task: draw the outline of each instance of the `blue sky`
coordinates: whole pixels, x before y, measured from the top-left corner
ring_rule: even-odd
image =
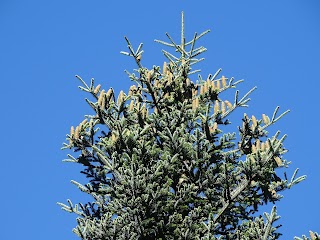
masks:
[[[320,88],[319,77],[320,57],[320,2],[315,0],[303,1],[292,0],[272,1],[180,1],[107,1],[61,0],[51,1],[29,0],[0,0],[0,76],[2,91],[0,95],[2,136],[1,141],[1,196],[2,216],[0,221],[1,239],[36,239],[78,239],[70,230],[76,225],[75,216],[60,210],[57,201],[65,202],[68,197],[75,202],[87,200],[86,196],[70,183],[71,179],[82,181],[78,166],[61,162],[68,152],[59,150],[71,125],[77,125],[90,110],[84,99],[86,95],[76,87],[80,84],[73,75],[78,74],[87,81],[92,77],[106,88],[113,87],[116,91],[127,90],[131,83],[125,74],[124,69],[132,70],[135,66],[132,60],[118,53],[126,49],[125,34],[135,46],[143,41],[145,53],[143,60],[145,66],[162,65],[164,58],[161,52],[162,46],[152,41],[156,39],[165,40],[165,32],[170,32],[175,39],[179,38],[181,10],[185,12],[186,35],[190,38],[195,31],[200,32],[211,28],[211,32],[199,42],[209,50],[203,56],[207,59],[199,65],[204,76],[215,71],[221,67],[225,76],[246,80],[239,88],[242,93],[254,86],[259,88],[251,95],[250,109],[241,109],[231,117],[235,131],[244,112],[258,116],[264,113],[271,115],[278,104],[281,110],[291,109],[291,113],[270,129],[270,133],[280,130],[288,135],[285,145],[289,150],[285,158],[293,162],[288,172],[289,176],[298,166],[300,175],[308,175],[307,180],[290,190],[283,193],[284,197],[277,205],[284,239],[292,239],[313,230],[320,232],[319,218],[320,210],[319,202],[320,192],[320,158],[318,154],[319,118],[318,92]],[[272,206],[266,206],[265,210],[270,211]]]

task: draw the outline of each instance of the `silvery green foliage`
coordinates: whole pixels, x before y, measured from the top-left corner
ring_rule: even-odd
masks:
[[[200,75],[194,80],[192,74],[198,71],[192,69],[194,64],[204,59],[197,57],[207,50],[203,47],[197,47],[196,43],[207,31],[186,42],[184,36],[184,24],[182,19],[181,43],[177,43],[167,34],[169,42],[156,41],[173,48],[173,53],[162,51],[169,61],[162,68],[155,66],[149,70],[142,65],[141,57],[143,52],[141,43],[136,51],[126,37],[129,51],[121,53],[133,57],[138,67],[135,73],[128,73],[130,80],[135,83],[126,94],[123,90],[116,96],[112,88],[107,91],[103,90],[100,85],[95,86],[93,78],[89,85],[77,75],[83,85],[79,88],[92,95],[92,100],[85,99],[96,114],[86,116],[85,120],[76,128],[72,127],[64,147],[73,149],[76,155],[69,155],[66,161],[81,164],[89,183],[83,184],[72,181],[80,190],[92,196],[92,202],[75,204],[68,200],[68,204],[59,203],[65,211],[78,214],[78,224],[73,231],[82,239],[101,240],[116,239],[279,239],[278,226],[273,224],[278,218],[275,207],[263,217],[256,217],[260,206],[269,202],[276,203],[281,197],[280,192],[303,180],[305,176],[296,178],[297,170],[290,180],[278,176],[275,169],[287,167],[289,163],[282,157],[286,152],[283,143],[286,137],[278,132],[273,136],[268,136],[266,129],[280,119],[286,112],[278,114],[279,106],[274,112],[271,118],[263,114],[262,120],[245,115],[240,123],[239,134],[224,132],[225,126],[231,124],[227,117],[239,108],[246,107],[253,88],[243,95],[236,91],[232,100],[222,99],[221,94],[237,87],[240,82],[220,75],[221,69],[204,80]]]
[[[316,232],[309,231],[310,237],[308,237],[304,235],[303,234],[302,238],[298,237],[295,237],[294,240],[320,240],[320,237],[318,233]]]

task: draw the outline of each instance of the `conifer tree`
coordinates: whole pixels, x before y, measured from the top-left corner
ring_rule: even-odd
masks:
[[[64,210],[77,214],[77,225],[73,231],[82,239],[100,240],[121,239],[278,239],[280,236],[277,211],[275,206],[263,216],[257,214],[263,204],[274,203],[282,199],[280,193],[303,180],[306,176],[296,177],[298,168],[291,178],[278,176],[277,169],[288,167],[290,163],[283,157],[287,151],[284,146],[285,135],[278,131],[271,137],[266,130],[290,111],[279,112],[279,107],[269,116],[263,113],[261,118],[245,115],[239,121],[237,131],[232,133],[225,131],[227,125],[231,124],[229,117],[235,110],[248,106],[249,96],[256,88],[255,87],[243,94],[236,90],[232,99],[226,99],[225,93],[237,88],[242,81],[223,76],[220,69],[204,78],[194,70],[195,64],[203,60],[200,56],[207,49],[196,44],[200,38],[210,31],[195,35],[190,41],[186,41],[184,34],[184,22],[182,13],[182,27],[180,43],[175,42],[168,33],[169,42],[155,40],[173,51],[162,50],[167,59],[162,68],[154,65],[151,69],[144,67],[141,58],[143,52],[141,43],[135,51],[127,37],[128,52],[121,52],[133,58],[138,67],[133,73],[126,71],[133,84],[127,92],[121,91],[117,95],[112,88],[105,90],[100,84],[95,85],[93,78],[89,85],[77,75],[83,85],[79,88],[90,94],[92,99],[84,99],[94,111],[95,115],[86,115],[84,120],[76,127],[72,127],[63,148],[72,149],[76,155],[69,155],[65,161],[81,164],[84,169],[80,172],[87,177],[88,183],[82,184],[73,180],[71,182],[84,192],[92,196],[92,202],[73,204],[69,199],[67,204],[59,203]],[[310,232],[310,238],[303,237],[303,239],[319,239],[316,233]]]

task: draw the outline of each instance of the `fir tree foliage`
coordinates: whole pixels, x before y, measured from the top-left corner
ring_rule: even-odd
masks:
[[[315,232],[309,231],[310,237],[308,237],[304,235],[303,234],[302,238],[298,237],[295,237],[294,240],[320,240],[320,236],[319,234]]]
[[[306,176],[296,177],[297,170],[289,180],[286,175],[282,178],[276,173],[276,169],[289,167],[290,162],[284,159],[284,155],[287,151],[283,145],[286,137],[278,131],[275,135],[269,137],[267,129],[283,117],[289,110],[279,114],[278,106],[270,117],[264,114],[259,118],[245,114],[238,128],[239,134],[226,132],[223,128],[232,123],[227,119],[237,109],[248,106],[249,96],[256,88],[254,87],[244,94],[236,90],[233,99],[223,99],[221,94],[235,88],[243,81],[221,75],[221,69],[205,78],[194,76],[199,70],[193,69],[194,65],[204,59],[199,57],[206,49],[196,45],[199,39],[210,31],[197,34],[189,41],[185,41],[183,13],[180,43],[175,42],[168,33],[169,42],[155,40],[174,51],[162,51],[167,60],[162,67],[153,66],[150,70],[143,66],[141,59],[143,52],[141,43],[135,51],[127,37],[128,52],[122,53],[133,58],[138,68],[132,73],[126,71],[133,84],[127,92],[121,91],[117,95],[112,88],[104,90],[101,85],[95,85],[93,78],[89,85],[77,75],[82,84],[80,89],[91,94],[91,99],[84,99],[94,111],[95,115],[86,115],[84,120],[76,127],[72,127],[63,148],[73,150],[77,156],[69,154],[65,161],[81,164],[84,169],[80,172],[87,177],[89,183],[83,184],[73,180],[71,182],[84,192],[92,196],[92,202],[75,204],[68,200],[67,204],[57,203],[66,211],[77,214],[77,226],[72,231],[82,239],[100,240],[117,239],[278,239],[281,234],[277,230],[281,226],[275,222],[279,219],[275,205],[269,214],[258,216],[259,207],[264,204],[278,202],[281,198],[280,192],[291,187],[303,180]]]

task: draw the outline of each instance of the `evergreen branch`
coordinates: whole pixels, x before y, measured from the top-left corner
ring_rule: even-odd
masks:
[[[240,99],[239,104],[248,96],[255,90],[258,88],[256,87],[254,87],[251,89]]]
[[[222,120],[223,119],[232,113],[237,107],[238,106],[233,105],[233,107],[229,109],[223,114],[221,116]]]
[[[75,161],[71,159],[65,159],[61,161],[64,162],[69,162],[74,163],[78,163],[78,161]]]
[[[298,237],[294,237],[294,240],[320,240],[320,236],[317,232],[309,231],[310,237],[310,238],[304,235],[303,234],[302,238]]]
[[[64,159],[63,162],[71,162],[78,163],[78,160],[70,154],[68,154],[66,155],[70,158],[68,159]]]
[[[143,52],[140,52],[141,49],[143,45],[143,43],[140,43],[136,51],[135,55],[137,56],[141,54]]]
[[[185,48],[185,38],[184,29],[185,31],[184,22],[184,13],[182,10],[181,17],[181,48],[184,52]],[[182,57],[183,59],[185,54],[183,53],[182,53]]]
[[[175,47],[177,51],[178,51],[183,55],[181,56],[187,55],[187,53],[183,48],[176,44],[168,33],[166,33],[166,35]]]
[[[244,100],[240,103],[239,101],[239,106],[246,107],[247,107],[249,106],[245,104],[251,100],[251,98],[248,98]]]
[[[128,47],[130,52],[132,56],[135,56],[135,51],[134,51],[131,43],[127,37],[126,36],[124,37],[128,45],[126,46]]]
[[[61,205],[61,209],[70,213],[74,212],[73,211],[70,207],[62,203],[58,202],[57,203],[60,207]]]
[[[71,180],[71,183],[77,186],[81,191],[86,193],[90,193],[90,191],[84,186],[78,182],[73,180]]]
[[[244,81],[245,80],[239,80],[237,81],[231,85],[233,87],[238,84]],[[232,77],[230,80],[233,79]],[[230,86],[230,83],[229,84]]]
[[[295,178],[296,174],[297,174],[299,169],[297,168],[294,172],[291,178],[290,182],[293,182]]]
[[[244,179],[241,183],[239,183],[237,188],[230,194],[232,196],[231,197],[228,202],[223,203],[223,207],[219,210],[218,214],[216,215],[214,219],[214,223],[218,220],[225,211],[231,204],[240,194],[240,193],[250,185],[250,181],[248,179]],[[285,140],[286,136],[285,134],[279,141],[278,139],[278,143],[277,145],[271,153],[263,163],[263,168],[277,153],[277,151],[284,140]],[[274,144],[277,139],[275,138],[274,138],[270,145],[270,149],[273,144]],[[253,179],[257,174],[258,173],[254,173],[252,176]],[[278,136],[279,134],[280,133],[276,133],[275,136]]]
[[[89,90],[89,87],[85,82],[79,75],[75,75],[76,78],[82,82],[85,87]]]
[[[89,99],[85,98],[85,101],[91,106],[93,110],[96,110],[96,106],[95,103],[91,102]]]
[[[167,57],[170,62],[175,63],[175,61],[179,61],[179,58],[176,57],[170,53],[164,50],[162,50],[163,54]]]
[[[137,57],[141,57],[142,55],[143,52],[144,54],[144,50],[142,50],[136,54]],[[140,60],[139,59],[139,61],[140,61]]]
[[[198,35],[195,40],[197,40],[201,38],[203,36],[211,31],[211,29],[210,31],[209,29],[205,31]],[[185,42],[185,46],[192,44],[192,41],[194,40],[192,40],[186,43]]]
[[[92,148],[96,153],[98,157],[104,165],[105,166],[109,169],[112,170],[113,168],[110,162],[111,161],[109,161],[104,157],[104,153],[95,145],[92,145]]]
[[[142,69],[142,66],[140,62],[141,56],[141,52],[140,55],[135,54],[135,52],[132,47],[132,45],[127,37],[126,36],[124,37],[128,45],[127,45],[129,49],[130,52],[129,57],[130,55],[130,54],[134,57],[135,61],[140,69],[141,67]],[[138,48],[139,51],[142,46],[142,44],[140,44]],[[137,53],[139,52],[138,50]]]
[[[87,92],[90,92],[90,89],[87,89],[81,86],[78,86],[80,90]]]
[[[191,75],[195,73],[200,72],[201,72],[201,69],[196,69],[198,70],[191,71],[187,74]]]
[[[232,77],[229,82],[228,85],[223,88],[222,88],[216,93],[219,94],[231,88],[235,88],[236,85],[242,82],[243,82],[243,80],[239,80],[232,84],[232,83],[234,79],[233,77]],[[250,97],[249,99],[242,101],[241,106],[244,106],[245,103],[249,101],[250,101]],[[208,77],[210,79],[211,77],[212,76]],[[219,81],[218,79],[217,81]]]
[[[128,56],[132,56],[132,54],[127,53],[129,52],[120,51],[121,54]]]
[[[269,217],[266,213],[265,215],[267,219],[267,224],[264,228],[264,234],[262,240],[267,240],[269,239],[269,235],[270,235],[273,222],[276,220],[276,206],[273,206],[270,216]]]
[[[273,122],[277,113],[279,109],[279,106],[277,106],[274,112],[272,117],[271,122]]]
[[[201,61],[205,60],[205,58],[202,58],[198,59],[189,59],[191,60],[190,63],[191,61],[190,66],[191,66]],[[194,70],[195,73],[195,71],[199,72],[201,70]]]
[[[158,113],[161,117],[162,113],[157,100],[156,97],[155,92],[148,79],[146,82],[146,83],[150,96],[151,94],[153,104],[154,104],[158,111]]]
[[[192,55],[193,52],[197,52],[204,48],[205,47],[202,46],[198,47],[194,49],[193,49],[192,53],[190,49],[189,55]]]
[[[219,75],[222,70],[222,68],[219,68],[216,72],[210,79],[210,81],[211,81],[215,80],[218,75]]]
[[[153,40],[156,42],[170,47],[174,47],[174,45],[160,40],[155,40],[157,39]]]
[[[61,147],[61,151],[62,150],[66,149],[70,147],[70,144],[63,143],[63,147]],[[66,139],[68,140],[68,138],[69,138],[70,140],[70,136],[66,136],[69,137]]]
[[[91,93],[94,89],[94,78],[91,78],[90,85],[90,91]]]
[[[276,118],[276,115],[279,109],[279,106],[277,106],[273,114],[271,121],[267,124],[265,124],[262,128],[261,126],[261,130],[263,130],[270,126],[279,120],[285,115],[291,111],[289,110],[287,110],[281,114],[280,115],[280,116]]]
[[[207,49],[203,47],[201,47],[201,49],[190,56],[192,58],[193,58],[206,51],[207,51]]]
[[[301,176],[297,178],[295,178],[298,172],[299,168],[297,168],[294,172],[292,176],[289,184],[288,185],[289,190],[292,186],[297,184],[302,181],[306,179],[306,175]]]
[[[278,144],[273,148],[272,156],[273,155],[278,152],[278,151],[282,144],[285,139],[286,139],[287,135],[285,134],[282,138],[278,140]],[[271,157],[267,160],[267,161],[271,159]],[[276,140],[277,139],[274,139],[274,143]]]
[[[285,112],[280,115],[280,116],[273,120],[273,122],[275,122],[282,118],[284,115],[290,112],[290,110],[286,110]]]
[[[197,34],[197,32],[195,32],[194,37],[192,41],[192,43],[189,56],[191,57],[189,57],[191,60],[192,57],[191,56],[193,52],[196,40]]]
[[[228,86],[232,86],[233,80],[234,82],[234,77],[231,77],[229,80]]]
[[[236,105],[238,105],[238,100],[239,90],[237,90],[235,94],[234,103]]]

